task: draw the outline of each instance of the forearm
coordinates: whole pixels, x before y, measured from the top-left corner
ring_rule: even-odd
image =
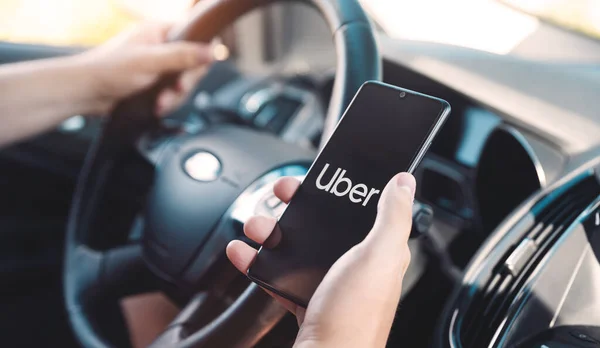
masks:
[[[86,67],[86,62],[78,56],[67,57],[6,65],[0,67],[0,133],[0,146],[8,144],[40,133],[54,127],[67,118],[74,115],[93,113],[104,108],[103,102],[94,91],[94,77],[90,75],[90,69]]]

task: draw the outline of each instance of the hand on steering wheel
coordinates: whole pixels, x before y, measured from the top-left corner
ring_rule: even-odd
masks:
[[[416,184],[413,175],[402,173],[392,178],[385,188],[378,205],[378,214],[374,226],[366,238],[342,256],[331,268],[313,296],[306,310],[275,294],[268,292],[286,308],[297,316],[300,329],[296,342],[297,347],[309,342],[342,347],[384,347],[386,343],[400,297],[403,277],[410,262],[410,251],[407,244],[411,229],[412,205]],[[235,240],[227,246],[227,255],[236,268],[245,274],[258,251],[244,242]],[[268,238],[276,223],[274,218],[255,216],[244,225],[244,234],[261,245]],[[279,180],[274,187],[274,194],[287,204],[300,184],[298,180],[289,177]]]
[[[107,114],[122,99],[151,86],[164,74],[183,72],[174,84],[164,89],[157,98],[155,109],[157,115],[163,116],[183,103],[206,70],[208,64],[213,61],[213,54],[210,44],[180,41],[176,42],[167,42],[167,35],[172,26],[164,23],[148,22],[134,27],[120,34],[103,45],[77,56],[78,62],[88,67],[87,71],[93,75],[92,81],[94,90],[91,113],[101,115]]]

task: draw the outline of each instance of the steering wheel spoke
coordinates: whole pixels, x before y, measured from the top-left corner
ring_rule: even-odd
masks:
[[[174,346],[176,344],[181,347],[245,346],[254,346],[261,335],[255,334],[272,328],[288,311],[279,304],[270,296],[256,285],[252,283],[238,298],[238,299],[214,320],[212,325],[199,325],[205,316],[207,306],[210,306],[210,295],[205,293],[199,294],[192,299],[178,317],[174,320],[166,331],[154,341],[150,347]],[[238,327],[250,327],[245,331],[245,335],[231,335],[231,332],[236,332]],[[255,313],[261,312],[260,320],[256,320]]]
[[[127,296],[158,290],[158,281],[143,261],[141,254],[141,245],[135,244],[116,248],[105,251],[97,251],[84,246],[78,246],[73,253],[71,262],[72,268],[66,275],[77,279],[77,283],[72,289],[78,293],[79,305],[87,306],[94,302],[107,299],[120,299]]]
[[[106,296],[117,298],[154,291],[159,289],[158,280],[148,268],[142,258],[142,247],[138,244],[134,244],[116,248],[103,252],[99,283],[101,292]]]
[[[166,145],[173,140],[179,135],[183,134],[183,132],[179,127],[166,125],[162,123],[160,126],[145,134],[142,134],[135,142],[134,147],[138,156],[152,166],[158,166],[161,156]]]

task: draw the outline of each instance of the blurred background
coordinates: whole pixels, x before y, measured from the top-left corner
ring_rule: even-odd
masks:
[[[387,35],[396,38],[451,44],[501,54],[508,54],[539,27],[540,21],[550,23],[600,40],[600,1],[596,0],[421,0],[363,0],[363,4],[375,21]],[[92,1],[70,0],[1,0],[0,5],[0,40],[12,42],[60,45],[90,46],[100,44],[126,27],[145,19],[164,21],[174,21],[183,16],[196,0],[98,0]]]

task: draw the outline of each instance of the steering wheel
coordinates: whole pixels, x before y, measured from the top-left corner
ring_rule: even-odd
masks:
[[[196,135],[178,133],[166,128],[155,115],[153,105],[160,90],[173,81],[176,76],[164,76],[152,87],[119,103],[110,116],[99,137],[88,154],[78,181],[69,217],[65,248],[64,295],[71,324],[78,341],[85,347],[106,347],[131,345],[118,301],[125,296],[160,290],[185,308],[155,342],[155,346],[212,347],[252,346],[281,319],[286,311],[255,285],[250,285],[225,261],[224,248],[229,241],[243,236],[239,228],[248,217],[258,212],[276,216],[282,207],[272,200],[272,185],[280,176],[304,175],[315,156],[314,152],[285,142],[269,134],[234,124],[215,124]],[[357,0],[305,0],[319,10],[329,24],[337,52],[337,67],[335,81],[325,124],[324,139],[328,137],[358,88],[366,81],[381,79],[381,61],[370,22]],[[245,13],[276,0],[203,0],[196,5],[189,20],[171,31],[170,39],[208,42],[223,29]],[[141,236],[132,241],[132,230],[138,231]],[[230,288],[239,288],[232,299]]]

